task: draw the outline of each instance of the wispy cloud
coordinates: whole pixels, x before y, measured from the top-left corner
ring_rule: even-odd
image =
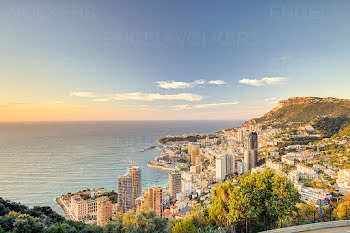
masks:
[[[149,93],[145,93],[137,92],[136,93],[132,93],[114,94],[107,96],[111,99],[118,100],[136,100],[145,101],[166,100],[176,100],[195,101],[200,101],[202,98],[202,96],[195,94],[190,93],[170,94]]]
[[[82,97],[86,97],[93,98],[98,96],[99,95],[93,92],[72,92],[71,91],[70,96]]]
[[[286,82],[287,78],[283,77],[263,77],[265,78],[257,79],[243,79],[239,80],[239,83],[253,86],[257,87],[273,85],[283,84]]]
[[[196,80],[192,82],[188,82],[170,81],[159,81],[155,82],[160,88],[167,89],[181,89],[192,88],[206,84],[221,85],[226,84],[226,82],[222,80],[212,80],[208,82],[206,80],[200,79],[201,80]]]
[[[222,85],[226,84],[226,82],[222,80],[212,80],[207,83],[217,85]]]
[[[188,105],[176,105],[172,107],[174,111],[175,110],[179,110],[196,109],[202,109],[213,108],[227,106],[232,105],[236,105],[240,103],[236,101],[234,102],[216,103],[210,104],[206,104]]]
[[[173,108],[171,109],[176,110],[184,110],[191,109],[191,106],[189,105],[176,105],[171,107]]]
[[[192,88],[196,86],[202,85],[206,83],[206,81],[201,79],[202,80],[196,80],[192,82],[187,82],[169,81],[159,81],[155,82],[160,88],[167,89],[179,89]]]
[[[93,99],[94,102],[107,102],[111,100],[110,98],[100,98],[96,99]]]
[[[220,103],[206,104],[194,105],[194,108],[201,109],[209,108],[218,107],[226,106],[231,105],[236,105],[240,103],[236,101],[234,102]]]
[[[265,98],[264,101],[267,102],[273,102],[278,101],[278,98],[274,97],[270,97],[272,98]]]

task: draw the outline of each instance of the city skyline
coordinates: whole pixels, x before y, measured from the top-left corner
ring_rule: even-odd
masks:
[[[221,1],[220,4],[208,1],[199,3],[192,1],[151,1],[135,3],[128,1],[107,1],[102,4],[95,1],[71,1],[47,2],[31,0],[24,3],[16,1],[2,3],[0,11],[2,34],[0,39],[1,63],[0,121],[64,121],[97,120],[242,120],[258,117],[274,107],[279,100],[297,96],[309,96],[350,98],[347,88],[350,84],[349,73],[346,63],[350,58],[346,49],[350,35],[348,28],[350,17],[347,13],[349,2],[343,1],[341,5],[330,1],[261,1],[244,2]]]

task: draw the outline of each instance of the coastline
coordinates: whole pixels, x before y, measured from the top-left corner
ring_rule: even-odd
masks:
[[[64,212],[64,216],[67,216],[70,220],[77,221],[74,217],[69,209],[64,202],[61,197],[58,197],[54,200],[56,200],[56,202],[61,208]]]
[[[174,171],[177,169],[173,168],[169,168],[161,166],[154,165],[147,163],[147,167],[152,168],[150,169],[154,169],[168,171],[171,172],[169,171]]]

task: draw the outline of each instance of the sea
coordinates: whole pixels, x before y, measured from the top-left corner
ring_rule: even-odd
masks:
[[[64,214],[54,199],[69,192],[73,193],[88,188],[92,189],[103,188],[117,191],[116,183],[118,176],[123,175],[131,164],[122,160],[132,160],[136,162],[135,166],[141,167],[143,188],[153,184],[164,185],[168,183],[168,172],[148,168],[146,164],[161,153],[157,148],[141,152],[141,150],[153,145],[156,145],[159,139],[168,135],[174,135],[188,133],[211,133],[240,125],[243,121],[99,121],[97,122],[36,122],[14,123],[0,123],[0,197],[30,206],[49,206],[60,214]]]

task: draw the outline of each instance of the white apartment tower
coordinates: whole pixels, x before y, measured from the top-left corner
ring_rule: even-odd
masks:
[[[226,175],[226,159],[224,155],[223,155],[216,157],[216,181],[220,181],[224,179]]]

